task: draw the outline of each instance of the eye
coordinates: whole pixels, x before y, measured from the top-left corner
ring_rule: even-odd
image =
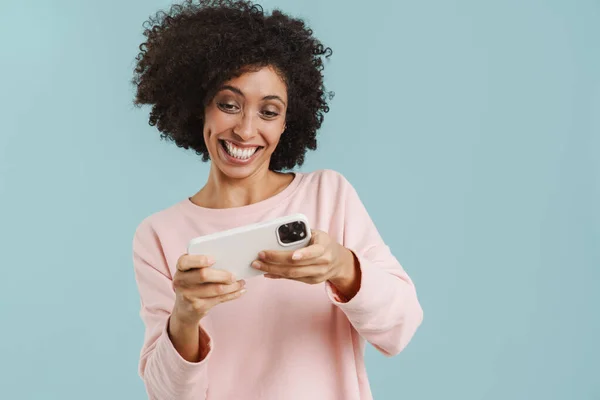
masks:
[[[228,103],[217,103],[217,106],[222,110],[229,113],[233,113],[237,111],[239,108],[237,105]]]
[[[267,110],[265,110],[262,112],[263,116],[264,116],[269,119],[275,118],[280,115],[278,112]]]

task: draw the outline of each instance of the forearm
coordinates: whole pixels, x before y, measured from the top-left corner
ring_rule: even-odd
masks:
[[[212,350],[212,343],[207,332],[199,326],[197,320],[192,329],[191,323],[181,324],[178,318],[172,319],[175,300],[173,290],[173,284],[167,263],[160,255],[159,249],[154,247],[154,237],[150,229],[137,230],[134,239],[134,267],[136,279],[140,293],[142,307],[140,313],[145,326],[145,338],[139,361],[139,373],[144,382],[149,399],[154,400],[176,399],[181,400],[198,400],[205,399],[208,388],[208,364]],[[199,362],[189,362],[193,359],[200,360]]]
[[[342,254],[342,261],[339,275],[331,279],[330,282],[335,288],[342,301],[345,302],[349,301],[357,294],[360,289],[361,283],[361,271],[358,259],[353,252],[343,247]]]
[[[202,361],[208,353],[209,349],[209,339],[205,332],[200,328],[198,323],[184,321],[173,314],[169,320],[168,332],[169,337],[174,347],[184,360],[193,363]]]
[[[147,346],[150,351],[143,355],[141,372],[150,399],[155,400],[169,399],[192,400],[205,399],[204,395],[208,387],[207,363],[210,356],[211,343],[207,333],[196,323],[194,328],[172,316],[164,323],[162,333],[156,340],[153,347]]]
[[[357,288],[344,292],[345,288],[336,286],[332,281],[330,286],[334,302],[343,310],[358,333],[377,348],[387,355],[396,354],[402,350],[413,336],[422,319],[422,310],[419,303],[414,286],[406,273],[399,267],[376,265],[364,258],[356,258],[360,279]],[[345,298],[349,293],[353,297]]]

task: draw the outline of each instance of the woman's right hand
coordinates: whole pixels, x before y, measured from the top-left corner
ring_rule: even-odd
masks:
[[[218,304],[239,298],[245,291],[245,281],[236,279],[231,272],[211,268],[215,261],[210,256],[184,254],[178,259],[176,272],[173,278],[173,285],[176,295],[176,300],[172,315],[180,322],[187,324],[197,324],[208,312],[212,308]]]

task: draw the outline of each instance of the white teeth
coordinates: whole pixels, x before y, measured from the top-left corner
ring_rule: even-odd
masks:
[[[249,148],[240,148],[234,145],[228,141],[225,141],[227,152],[232,156],[239,159],[247,159],[251,157],[256,151],[259,147]]]

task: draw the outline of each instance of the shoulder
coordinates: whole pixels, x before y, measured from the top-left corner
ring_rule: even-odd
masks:
[[[337,171],[329,169],[323,169],[304,174],[302,186],[303,186],[304,197],[311,200],[321,210],[327,209],[331,208],[331,212],[343,210],[342,204],[354,203],[357,196],[356,191],[347,178],[341,173]]]
[[[352,188],[350,183],[343,174],[337,171],[330,169],[320,169],[304,174],[304,179],[310,184],[317,184],[320,188],[325,189],[347,189]]]
[[[135,228],[134,235],[134,244],[138,244],[152,242],[157,242],[160,233],[170,229],[170,227],[179,222],[182,216],[181,209],[181,202],[178,202],[160,210],[153,212],[142,219]]]

